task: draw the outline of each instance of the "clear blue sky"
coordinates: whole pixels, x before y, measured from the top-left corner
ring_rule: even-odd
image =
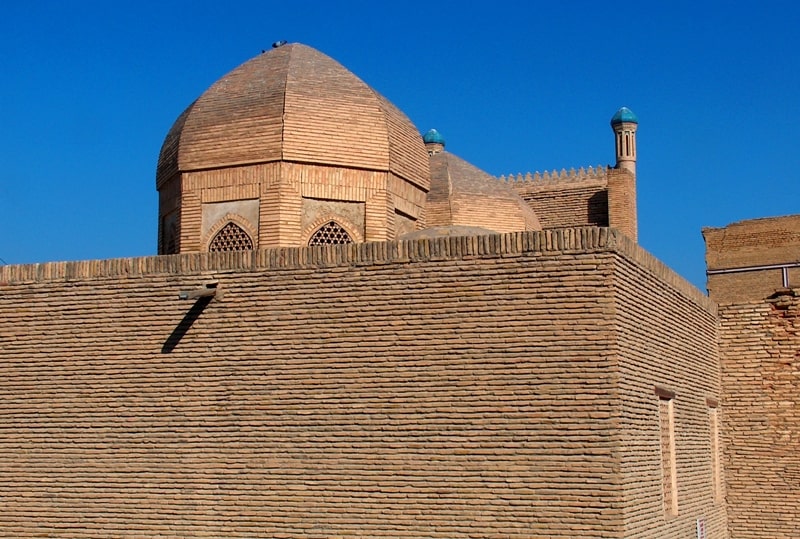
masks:
[[[796,2],[537,2],[368,2],[70,1],[6,2],[0,15],[0,227],[0,257],[8,264],[155,254],[158,201],[154,182],[156,161],[162,140],[178,114],[218,78],[280,39],[308,44],[333,57],[400,107],[423,132],[435,127],[447,138],[448,149],[494,175],[614,163],[614,144],[608,120],[624,104],[638,114],[638,188],[640,244],[703,290],[705,283],[701,228],[751,218],[800,212],[800,8]]]

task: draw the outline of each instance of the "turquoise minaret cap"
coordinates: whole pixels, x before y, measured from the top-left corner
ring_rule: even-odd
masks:
[[[443,146],[445,145],[445,139],[436,129],[432,129],[423,135],[423,141],[426,143],[437,143]]]
[[[615,113],[610,122],[612,126],[625,122],[638,124],[638,119],[636,115],[628,108],[623,106]]]

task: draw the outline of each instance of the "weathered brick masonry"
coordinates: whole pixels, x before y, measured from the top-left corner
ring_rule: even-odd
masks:
[[[787,296],[785,303],[752,302],[722,305],[720,309],[721,362],[723,375],[723,423],[727,453],[725,457],[731,537],[754,539],[793,539],[800,536],[800,453],[800,408],[798,404],[798,388],[800,337],[800,299]]]
[[[590,228],[474,237],[47,264],[0,268],[0,537],[580,537],[691,537],[698,517],[707,519],[710,538],[726,537],[724,510],[712,500],[709,432],[704,398],[719,398],[713,334],[714,307],[693,288],[617,232]],[[662,512],[657,384],[675,391],[679,514],[669,518]],[[177,293],[212,281],[219,281],[219,296],[207,304],[178,301]],[[701,337],[678,342],[691,328],[700,328]]]
[[[710,273],[708,285],[710,296],[719,303],[720,351],[723,391],[722,407],[728,511],[732,538],[761,539],[786,539],[800,537],[800,436],[800,407],[798,401],[800,386],[800,301],[797,296],[800,285],[800,269],[794,267],[800,259],[800,215],[742,221],[723,228],[703,229],[707,249],[706,258],[710,272],[723,270],[730,273]]]

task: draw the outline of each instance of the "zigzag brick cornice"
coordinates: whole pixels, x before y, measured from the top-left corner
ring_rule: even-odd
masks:
[[[566,187],[574,187],[582,185],[597,184],[606,185],[609,168],[599,165],[595,167],[581,168],[577,170],[573,168],[568,171],[565,169],[532,173],[503,175],[497,178],[501,181],[508,182],[514,189],[527,191],[540,190],[550,190],[561,186]]]

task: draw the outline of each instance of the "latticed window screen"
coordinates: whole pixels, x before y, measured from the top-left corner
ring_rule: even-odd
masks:
[[[309,246],[332,244],[343,244],[352,243],[352,240],[344,228],[334,221],[330,221],[322,226],[310,237]]]
[[[249,235],[240,227],[233,222],[229,222],[218,232],[209,245],[209,251],[214,252],[227,251],[253,250],[253,242]]]

